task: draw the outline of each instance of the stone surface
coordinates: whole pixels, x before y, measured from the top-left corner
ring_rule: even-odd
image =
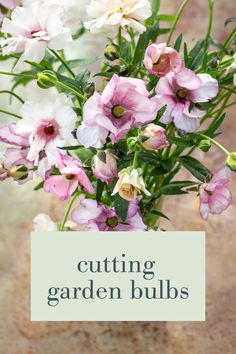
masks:
[[[236,252],[235,219],[236,208],[235,204],[221,217],[212,217],[208,223],[201,220],[198,213],[198,199],[191,196],[166,198],[165,211],[171,218],[171,223],[163,223],[163,227],[169,230],[200,230],[205,229],[207,233],[207,319],[206,323],[155,323],[121,322],[89,323],[85,322],[33,323],[29,322],[29,253],[30,233],[33,217],[42,212],[50,214],[55,219],[61,219],[65,205],[52,196],[40,192],[36,193],[32,191],[35,181],[19,188],[15,183],[8,181],[0,184],[0,198],[1,202],[0,217],[0,354],[106,354],[110,353],[119,354],[232,354],[236,353],[236,316],[235,305],[236,283]],[[189,41],[204,34],[207,26],[207,0],[194,0],[186,9],[177,31],[186,33]],[[215,38],[223,40],[228,30],[223,29],[223,24],[226,17],[234,16],[235,0],[221,1],[217,0],[216,5],[216,24],[214,28]],[[228,115],[223,127],[223,134],[221,138],[228,149],[235,149],[235,137],[236,125],[234,109]],[[213,169],[220,165],[223,156],[213,148],[204,161],[209,167]],[[181,1],[164,0],[163,13],[174,13]],[[231,183],[232,193],[236,199],[235,175]]]

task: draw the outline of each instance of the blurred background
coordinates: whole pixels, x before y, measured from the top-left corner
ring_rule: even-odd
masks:
[[[0,350],[0,354],[106,354],[110,353],[125,354],[236,354],[236,309],[235,305],[236,287],[236,251],[235,222],[236,208],[235,204],[220,217],[211,217],[207,223],[200,218],[198,210],[198,199],[192,196],[172,197],[166,199],[165,211],[171,218],[171,222],[163,222],[162,227],[168,230],[206,230],[207,234],[207,319],[206,323],[118,322],[91,323],[85,322],[31,323],[29,319],[30,286],[29,263],[30,232],[32,228],[32,220],[39,213],[47,213],[55,220],[59,220],[63,215],[66,205],[53,196],[40,191],[33,193],[34,181],[20,187],[14,182],[8,180],[0,183]],[[206,33],[208,19],[206,0],[192,0],[186,8],[176,31],[176,36],[182,32],[189,45]],[[90,58],[102,55],[105,39],[87,33],[83,38],[67,49],[68,58]],[[223,42],[232,27],[224,28],[225,19],[236,15],[235,0],[216,0],[215,19],[212,37]],[[235,110],[228,110],[227,118],[222,128],[223,133],[220,139],[228,150],[235,151],[236,147],[235,133],[236,129]],[[68,7],[68,20],[71,26],[75,25],[76,18],[84,16],[86,0],[65,0]],[[48,96],[50,91],[43,91],[32,84],[18,91],[23,98],[31,100]],[[221,153],[213,148],[207,155],[198,155],[210,169],[215,169],[223,162]],[[161,13],[175,14],[182,1],[164,0]],[[16,103],[9,109],[9,98],[1,95],[0,108],[17,112],[20,106]],[[10,88],[11,84],[6,77],[0,76],[0,90]],[[236,201],[235,175],[231,180],[231,190]],[[0,126],[6,124],[7,118],[1,114]],[[0,62],[1,71],[7,70],[6,64]],[[55,94],[51,89],[50,96]],[[4,151],[1,145],[0,151]]]

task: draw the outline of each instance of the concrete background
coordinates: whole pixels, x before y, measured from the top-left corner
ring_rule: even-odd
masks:
[[[121,354],[232,354],[236,353],[236,314],[235,305],[236,283],[236,251],[235,220],[236,210],[235,203],[222,217],[213,217],[206,223],[200,217],[198,211],[198,200],[190,196],[166,198],[165,210],[171,217],[171,223],[163,223],[163,227],[169,230],[207,230],[207,323],[135,323],[127,322],[111,323],[74,323],[70,322],[58,323],[30,323],[29,318],[29,249],[30,233],[34,216],[42,212],[50,214],[55,220],[60,219],[65,209],[65,204],[61,203],[53,196],[40,192],[34,193],[31,188],[36,184],[32,182],[21,187],[10,181],[4,181],[0,186],[0,300],[0,354],[106,354],[110,353]],[[192,0],[186,9],[176,32],[183,32],[189,43],[205,33],[207,26],[207,0]],[[216,0],[215,24],[213,29],[214,37],[219,40],[224,40],[230,28],[224,30],[223,25],[225,18],[235,16],[235,0]],[[222,129],[223,133],[221,139],[229,150],[235,150],[235,140],[236,122],[233,108],[228,114]],[[217,168],[223,160],[221,154],[213,148],[210,153],[204,158],[204,162],[212,169]],[[181,1],[164,0],[162,13],[175,13]],[[24,97],[38,96],[30,87],[24,90]],[[236,194],[235,175],[231,182],[231,188],[235,199]],[[1,77],[0,86],[6,86],[6,80]],[[1,99],[1,107],[7,106],[7,102]],[[5,123],[1,116],[1,124]]]

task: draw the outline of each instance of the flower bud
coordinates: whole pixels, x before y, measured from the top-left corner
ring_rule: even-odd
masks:
[[[140,142],[138,138],[139,137],[130,137],[129,139],[128,137],[127,143],[129,151],[134,152],[135,152],[139,151],[140,147]]]
[[[56,82],[58,81],[55,73],[49,70],[46,70],[42,72],[37,74],[37,83],[39,87],[43,89],[47,89],[55,86]]]
[[[236,152],[232,153],[231,152],[227,159],[226,164],[232,171],[236,172]]]
[[[141,143],[142,146],[147,150],[155,150],[162,149],[169,146],[169,144],[166,138],[166,133],[165,129],[157,125],[153,124],[149,124],[142,132],[140,137],[142,142]]]
[[[87,96],[90,97],[94,94],[95,90],[95,84],[93,83],[89,83],[85,88],[85,89],[84,91]]]
[[[28,176],[28,168],[24,165],[16,165],[16,166],[9,170],[9,176],[13,178],[15,181],[22,180],[26,179]]]
[[[142,192],[148,196],[152,195],[147,191],[143,178],[140,174],[140,171],[136,169],[123,169],[119,174],[119,179],[116,185],[112,194],[113,195],[119,193],[120,196],[124,199],[130,202],[134,202],[136,199],[138,193]]]
[[[117,46],[114,44],[111,44],[107,45],[104,51],[104,55],[108,60],[113,61],[119,59],[119,55]]]
[[[105,151],[102,151],[98,152],[98,154],[94,156],[93,161],[92,167],[94,175],[100,180],[105,183],[110,184],[111,184],[114,178],[118,176],[117,161],[117,157],[108,150]]]
[[[220,63],[220,61],[218,57],[215,57],[212,59],[211,60],[208,65],[209,65],[210,68],[214,69],[218,68],[218,67]]]
[[[206,140],[201,140],[198,146],[203,152],[208,152],[210,150],[211,146],[211,142],[209,140],[205,139]]]
[[[0,164],[0,181],[2,181],[9,177],[8,172],[7,168],[6,170],[3,164]]]

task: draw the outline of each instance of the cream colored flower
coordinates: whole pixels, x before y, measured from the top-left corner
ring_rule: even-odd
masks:
[[[146,28],[140,23],[151,16],[151,8],[149,0],[104,0],[96,1],[92,0],[90,4],[87,8],[87,13],[93,19],[84,23],[85,28],[89,30],[94,33],[100,31],[104,29],[109,29],[112,27],[118,27],[120,26],[124,28],[127,26],[133,28],[134,31],[140,33],[145,32]]]
[[[119,179],[115,187],[112,195],[119,193],[120,196],[124,199],[131,202],[136,200],[137,194],[141,192],[142,192],[148,196],[152,195],[147,190],[142,176],[139,175],[139,171],[136,169],[134,169],[130,171],[125,169],[119,173]]]

